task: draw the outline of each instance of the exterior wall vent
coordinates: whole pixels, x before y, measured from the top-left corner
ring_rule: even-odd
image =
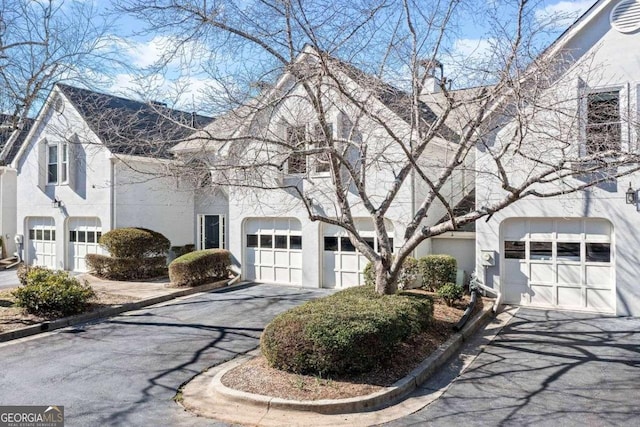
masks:
[[[610,15],[610,21],[613,28],[622,33],[631,33],[640,29],[640,0],[624,0],[617,4],[613,9]]]

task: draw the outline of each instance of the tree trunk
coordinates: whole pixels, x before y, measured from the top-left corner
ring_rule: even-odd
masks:
[[[380,260],[375,262],[376,280],[376,292],[381,295],[389,295],[394,294],[397,290],[397,279],[396,275],[392,275],[390,271],[390,265],[385,265],[386,263],[382,260]]]

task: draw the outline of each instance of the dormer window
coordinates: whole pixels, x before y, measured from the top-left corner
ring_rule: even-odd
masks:
[[[47,184],[64,184],[68,183],[69,171],[69,148],[67,143],[60,143],[56,144],[47,144]]]
[[[621,125],[620,102],[620,90],[600,92],[591,93],[587,95],[587,114],[586,137],[586,149],[587,155],[592,155],[611,150],[619,150],[621,147]]]

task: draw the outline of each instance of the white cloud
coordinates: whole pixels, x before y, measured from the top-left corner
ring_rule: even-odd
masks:
[[[594,0],[564,0],[548,5],[536,11],[535,15],[538,22],[549,25],[554,28],[568,27],[590,7],[594,4]]]

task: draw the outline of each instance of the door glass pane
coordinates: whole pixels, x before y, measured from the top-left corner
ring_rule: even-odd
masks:
[[[95,232],[91,231],[88,231],[87,234],[87,242],[90,243],[95,243]]]
[[[260,235],[260,247],[263,248],[273,248],[273,236],[271,235]]]
[[[275,248],[282,249],[287,249],[287,240],[288,240],[287,236],[277,235],[275,237]]]
[[[557,242],[557,260],[574,261],[580,261],[581,259],[580,243],[576,242]]]
[[[355,252],[356,250],[355,248],[348,237],[341,237],[341,251],[344,252]]]
[[[289,239],[290,245],[290,249],[295,249],[297,250],[302,249],[302,237],[300,236],[290,236]],[[336,245],[337,247],[337,243],[336,241]]]
[[[76,231],[70,231],[69,240],[71,242],[75,242],[77,237],[76,236]]]
[[[51,240],[54,241],[56,240],[56,232],[55,230],[51,230]]]
[[[36,240],[43,240],[43,230],[41,229],[37,229],[36,232]]]
[[[586,262],[610,262],[611,257],[610,250],[610,243],[586,243]]]
[[[504,249],[505,259],[525,259],[525,242],[515,241],[504,241],[505,248]]]
[[[30,229],[29,232],[29,239],[31,240],[35,240],[35,231],[34,229]]]
[[[258,246],[258,236],[254,234],[248,234],[247,237],[247,247],[252,248],[257,248]]]
[[[338,251],[338,238],[336,237],[324,237],[324,250],[327,251]]]
[[[44,230],[43,233],[43,240],[48,241],[52,240],[51,239],[51,231],[49,230]]]
[[[77,241],[80,242],[86,242],[86,235],[85,231],[78,231],[77,234]]]
[[[205,215],[204,218],[204,238],[203,240],[204,248],[202,249],[221,248],[220,229],[220,216],[216,215]]]
[[[552,256],[552,242],[530,242],[530,259],[535,260],[550,260]]]

